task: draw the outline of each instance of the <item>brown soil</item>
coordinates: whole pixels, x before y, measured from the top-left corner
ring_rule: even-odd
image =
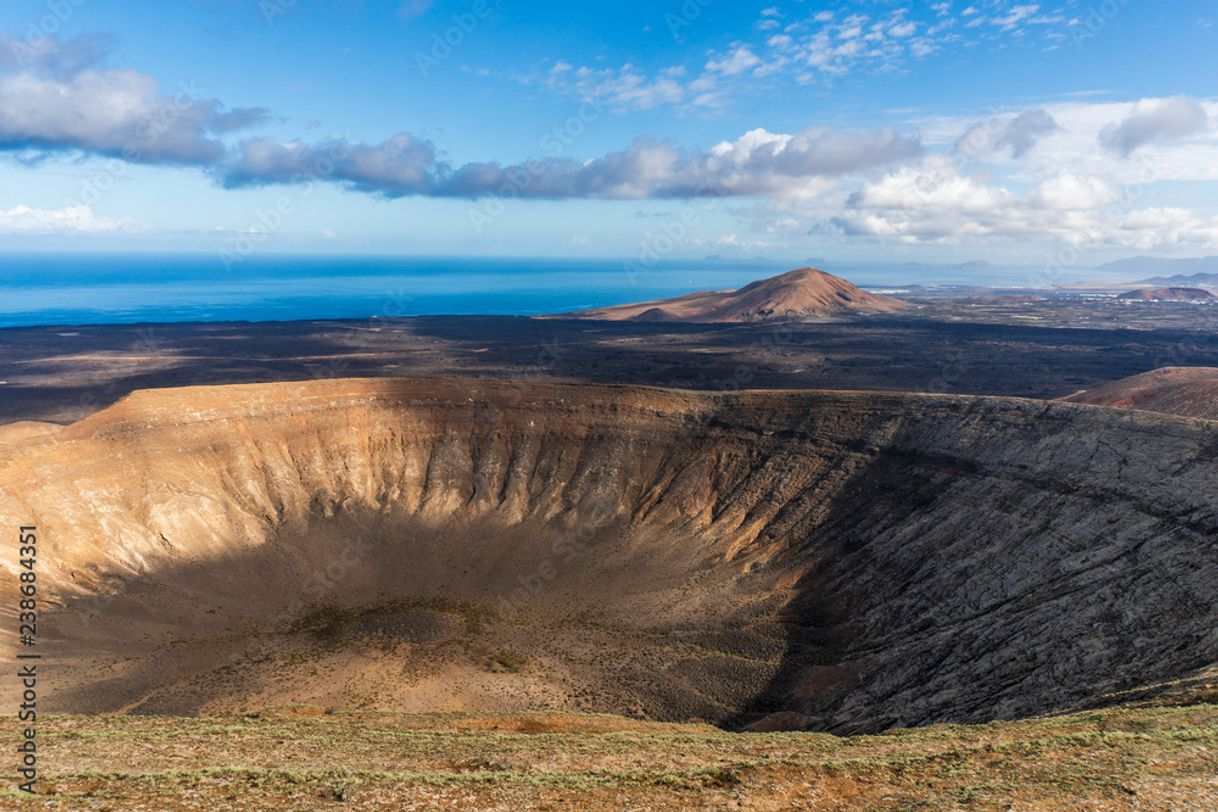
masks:
[[[21,441],[35,437],[50,435],[62,430],[63,426],[54,423],[35,421],[17,421],[12,423],[0,424],[0,445],[14,444]]]

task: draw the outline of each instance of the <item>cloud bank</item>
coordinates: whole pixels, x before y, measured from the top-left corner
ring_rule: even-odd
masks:
[[[798,196],[820,188],[816,180],[879,167],[920,155],[920,140],[888,130],[853,132],[814,128],[795,135],[777,134],[758,129],[705,151],[682,150],[668,142],[640,138],[624,150],[584,161],[552,158],[513,164],[482,162],[454,166],[442,159],[433,144],[404,131],[376,145],[338,140],[314,144],[256,139],[241,143],[234,156],[215,170],[223,185],[234,187],[279,183],[336,182],[351,189],[392,198],[417,195],[473,198],[492,195],[544,199],[592,198],[607,199],[680,198],[763,195]]]
[[[0,150],[53,152],[78,151],[121,158],[132,162],[206,165],[222,160],[226,153],[222,135],[263,123],[268,115],[262,107],[226,110],[218,100],[201,98],[188,87],[177,94],[165,93],[154,78],[134,70],[99,67],[107,51],[104,40],[93,37],[60,43],[44,39],[28,41],[5,38],[0,44],[0,141]]]
[[[942,156],[930,156],[917,164],[894,171],[850,194],[843,212],[829,222],[848,236],[872,238],[908,244],[944,244],[1050,240],[1068,245],[1114,247],[1144,251],[1207,248],[1218,244],[1218,218],[1175,207],[1135,207],[1138,202],[1105,180],[1064,170],[1036,185],[1028,194],[1020,195],[1003,186],[989,184],[964,174],[952,159]]]
[[[919,138],[885,130],[855,132],[813,128],[797,134],[777,134],[758,129],[705,151],[682,150],[670,142],[639,138],[624,150],[584,161],[550,158],[514,164],[480,162],[452,165],[432,142],[403,131],[377,144],[338,139],[314,143],[259,137],[228,145],[224,137],[266,122],[265,108],[225,109],[220,102],[186,90],[176,95],[166,93],[152,77],[134,70],[100,67],[107,50],[101,39],[27,42],[9,39],[2,43],[5,62],[0,63],[0,150],[37,155],[70,151],[121,158],[133,163],[194,165],[206,169],[225,187],[325,182],[390,198],[410,196],[471,197],[502,195],[552,199],[581,198],[615,199],[808,194],[817,179],[871,169],[920,155]],[[745,69],[748,61],[738,53],[714,68],[726,74]]]

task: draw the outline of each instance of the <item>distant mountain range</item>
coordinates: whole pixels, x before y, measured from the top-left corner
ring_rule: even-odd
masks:
[[[1158,286],[1205,286],[1218,285],[1218,256],[1196,258],[1174,259],[1147,257],[1136,257],[1119,260],[1099,266],[1097,270],[1126,277],[1145,274],[1154,276],[1137,280],[1136,284],[1144,284]]]
[[[1139,284],[1146,284],[1156,286],[1168,286],[1172,287],[1189,286],[1218,286],[1218,273],[1209,273],[1199,272],[1189,275],[1178,274],[1170,276],[1159,276],[1144,280],[1140,280]]]

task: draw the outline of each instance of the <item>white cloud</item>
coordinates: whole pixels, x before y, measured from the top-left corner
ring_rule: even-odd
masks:
[[[60,209],[38,209],[19,204],[7,210],[0,210],[0,232],[11,233],[103,233],[125,231],[132,225],[129,219],[97,217],[89,206],[81,204],[66,206]]]
[[[706,64],[706,70],[729,76],[740,74],[759,65],[762,61],[746,46],[738,46],[727,56],[721,59],[710,59]]]
[[[1069,23],[1061,14],[1044,12],[1039,4],[989,0],[983,15],[973,5],[956,15],[950,2],[932,3],[928,19],[916,19],[920,11],[882,0],[850,4],[838,12],[826,9],[809,15],[802,4],[764,8],[752,27],[751,40],[731,42],[725,48],[686,55],[686,68],[702,73],[686,82],[671,76],[671,68],[650,71],[630,64],[619,69],[581,68],[582,75],[549,76],[543,84],[558,92],[604,103],[619,111],[652,109],[665,104],[677,107],[721,107],[765,81],[767,89],[784,81],[797,84],[826,83],[857,71],[887,73],[939,54],[963,50],[983,43],[994,48],[1024,41],[1034,45],[1052,45],[1064,38]],[[977,30],[966,32],[954,30],[961,21]],[[1043,32],[1043,42],[1028,35],[1035,27]]]
[[[1040,6],[1036,4],[1020,4],[1012,7],[1004,12],[993,17],[991,22],[1004,30],[1010,30],[1014,28],[1020,23],[1033,17],[1040,11]]]
[[[708,106],[713,103],[713,97],[697,98],[710,90],[714,80],[708,80],[701,89],[681,81],[685,71],[682,66],[673,66],[663,70],[653,77],[648,77],[635,66],[628,63],[618,69],[608,68],[575,67],[559,59],[541,82],[547,87],[586,102],[620,111],[653,109],[662,105],[689,104],[695,106]]]
[[[203,99],[186,89],[176,95],[164,92],[153,78],[137,71],[101,68],[95,64],[105,52],[91,40],[76,40],[63,44],[45,38],[31,42],[9,39],[1,44],[9,50],[0,65],[0,150],[45,152],[78,150],[120,157],[132,162],[209,164],[221,158],[225,148],[217,136],[263,122],[267,112],[260,108],[245,108],[226,111],[215,99]]]
[[[1136,251],[1151,251],[1180,248],[1194,248],[1210,250],[1218,246],[1218,218],[1201,216],[1187,209],[1166,207],[1157,207],[1130,212],[1118,225],[1116,244]]]
[[[848,208],[862,212],[905,212],[904,220],[912,212],[926,213],[935,211],[977,213],[989,212],[1011,202],[1014,196],[1006,190],[977,183],[961,173],[953,162],[941,156],[931,156],[916,165],[902,167],[878,180],[866,184],[849,198]]]
[[[1121,198],[1121,192],[1111,184],[1103,179],[1089,176],[1081,176],[1064,169],[1061,173],[1040,183],[1027,199],[1029,203],[1038,208],[1062,211],[1099,209],[1117,203]]]
[[[884,15],[874,17],[861,13],[855,13],[843,19],[827,18],[795,42],[802,62],[823,78],[838,77],[860,69],[892,70],[908,59],[922,59],[940,50],[945,40],[938,36],[947,26],[942,23],[920,35],[918,22],[907,18],[907,9],[898,9]]]
[[[1107,181],[1064,171],[1040,184],[1025,198],[1002,186],[991,185],[963,174],[954,162],[943,156],[931,156],[914,166],[902,167],[852,193],[842,212],[830,221],[847,236],[911,244],[993,244],[997,243],[1052,244],[1147,251],[1164,250],[1212,250],[1218,247],[1218,219],[1180,208],[1138,207]]]
[[[829,222],[850,238],[907,242],[1062,242],[1151,249],[1209,248],[1215,246],[1216,221],[1157,197],[1153,185],[1130,195],[1126,186],[1173,180],[1218,180],[1218,101],[1177,97],[1124,102],[1064,101],[1025,110],[998,111],[987,118],[939,117],[916,122],[921,138],[885,129],[846,131],[817,127],[789,135],[757,128],[707,149],[681,149],[669,141],[640,138],[619,151],[579,160],[549,158],[518,163],[480,162],[453,165],[433,143],[404,131],[377,143],[251,138],[232,148],[225,135],[264,118],[260,108],[225,112],[217,101],[170,97],[146,74],[96,66],[100,46],[41,44],[18,63],[0,61],[0,149],[37,153],[64,150],[123,156],[132,161],[202,165],[227,187],[322,182],[381,196],[481,197],[491,195],[537,199],[610,199],[760,197],[771,207],[759,228],[792,234]],[[628,63],[617,69],[582,67],[558,59],[535,80],[614,110],[642,110],[664,105],[713,107],[744,84],[785,69],[832,76],[868,65],[889,67],[942,46],[924,27],[907,31],[907,11],[874,16],[834,16],[817,27],[804,18],[790,31],[704,55],[700,72],[688,76],[682,64],[648,73]],[[20,205],[0,214],[0,231],[101,232],[127,229],[129,222],[98,217],[85,205],[42,211]],[[1033,4],[1003,10],[1026,26],[1046,17]],[[995,38],[1000,23],[976,14]],[[948,154],[969,158],[967,174]]]
[[[710,150],[710,156],[717,162],[716,167],[748,167],[778,176],[801,177],[816,175],[837,175],[876,167],[911,158],[921,153],[921,146],[918,141],[890,130],[844,131],[814,127],[796,135],[774,134],[759,128],[749,132],[734,142],[722,142]]]
[[[1002,162],[1007,156],[1019,158],[1017,163],[1008,167],[1014,179],[1035,184],[1067,167],[1078,174],[1100,177],[1115,185],[1146,184],[1161,181],[1218,181],[1218,130],[1212,124],[1218,121],[1218,100],[1188,100],[1199,107],[1209,126],[1189,136],[1170,138],[1162,127],[1145,127],[1146,122],[1163,123],[1158,115],[1144,116],[1145,111],[1160,111],[1165,99],[1145,99],[1135,102],[1062,101],[1046,104],[1034,110],[1001,112],[985,120],[953,116],[924,118],[914,122],[929,147],[953,149],[971,159]],[[1099,148],[1105,137],[1114,144],[1140,142],[1129,154],[1114,148]],[[1028,115],[1041,110],[1045,125],[1051,120],[1055,126],[1034,126],[1041,115]],[[1144,140],[1151,132],[1155,138]],[[1014,126],[1022,118],[1023,126]]]

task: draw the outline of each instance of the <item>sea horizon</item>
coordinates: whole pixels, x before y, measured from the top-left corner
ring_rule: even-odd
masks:
[[[727,289],[810,264],[846,278],[866,289],[891,289],[914,285],[1010,288],[1045,288],[1057,283],[1086,280],[1089,269],[1080,268],[1050,277],[1040,268],[968,263],[951,265],[900,262],[802,261],[744,258],[666,259],[648,263],[633,259],[598,258],[268,254],[233,262],[213,253],[44,253],[5,254],[0,271],[0,327],[234,321],[278,321],[456,315],[532,316],[669,297],[693,291]]]

